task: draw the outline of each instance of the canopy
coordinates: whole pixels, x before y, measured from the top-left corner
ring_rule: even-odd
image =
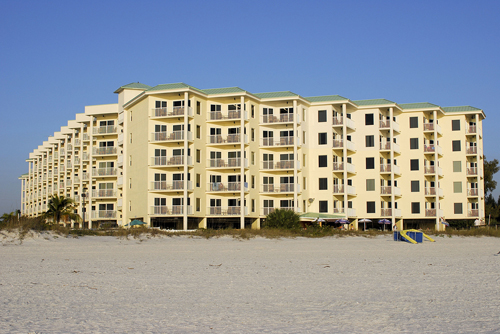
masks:
[[[128,224],[124,225],[126,226],[130,226],[143,225],[147,224],[145,222],[138,220],[134,220],[132,221]]]
[[[345,224],[349,224],[350,222],[349,220],[343,219],[339,219],[334,222],[336,223]]]

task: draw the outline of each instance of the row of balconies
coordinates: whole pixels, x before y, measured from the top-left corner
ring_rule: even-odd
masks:
[[[151,114],[151,118],[171,118],[169,117],[177,118],[180,116],[184,116],[185,112],[185,107],[183,106],[173,106],[175,107],[167,108],[168,107],[160,108],[156,108],[152,109]],[[193,115],[193,111],[191,107],[188,107],[187,116],[192,117]]]

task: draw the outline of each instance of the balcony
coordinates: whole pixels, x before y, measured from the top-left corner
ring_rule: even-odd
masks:
[[[118,177],[117,182],[117,187],[119,188],[123,188],[123,177]]]
[[[177,216],[184,215],[185,210],[187,210],[186,214],[192,214],[192,206],[188,205],[186,209],[184,205],[173,205],[171,206],[152,206],[151,209],[151,215],[162,216]]]
[[[72,151],[73,149],[73,148],[72,144],[67,143],[69,144],[67,144],[67,149],[68,151]]]
[[[356,209],[348,208],[347,209],[347,217],[356,217]],[[333,208],[333,213],[336,214],[343,214],[345,213],[345,209],[343,208]]]
[[[83,141],[89,141],[90,139],[90,138],[89,134],[85,133],[84,133],[82,137],[83,139]]]
[[[271,213],[275,211],[277,209],[273,207],[265,207],[261,209],[261,215],[266,216]]]
[[[118,124],[123,124],[124,120],[124,114],[126,113],[122,112],[118,115]]]
[[[294,169],[296,164],[298,170],[299,168],[300,170],[300,163],[299,161],[287,160],[284,160],[280,161],[276,161],[278,162],[270,161],[262,161],[261,164],[261,170],[283,170]]]
[[[278,124],[289,123],[293,123],[296,115],[287,113],[285,114],[280,114],[279,116],[269,115],[262,115],[261,118],[261,124]]]
[[[261,147],[275,147],[286,146],[290,146],[294,145],[295,141],[295,137],[291,136],[284,136],[278,138],[275,141],[273,137],[262,138],[261,141]],[[299,144],[298,141],[297,139],[297,144]]]
[[[116,155],[117,153],[117,148],[115,147],[101,147],[97,148],[93,148],[93,154],[96,155]]]
[[[168,181],[155,181],[151,182],[151,186],[150,190],[153,191],[183,191],[185,186],[185,181],[181,180],[172,180]],[[187,190],[191,190],[193,189],[192,185],[192,181],[187,181]]]
[[[469,155],[476,155],[478,151],[477,148],[477,146],[470,146],[466,148],[466,154]]]
[[[391,125],[391,121],[389,120],[384,120],[386,121],[380,120],[379,123],[379,129],[382,130],[390,130]],[[398,123],[393,121],[392,124],[393,130],[396,132],[400,132],[400,128]]]
[[[439,214],[439,217],[443,217],[443,212],[442,210],[432,209],[425,209],[425,216],[428,217],[436,217],[436,214]]]
[[[240,158],[229,158],[227,159],[208,159],[207,163],[207,168],[214,169],[225,169],[223,168],[229,169],[240,168],[242,159]],[[244,159],[244,168],[248,168],[248,159]]]
[[[185,107],[183,106],[175,106],[177,107],[172,107],[171,110],[167,108],[156,108],[152,109],[151,117],[154,118],[173,118],[177,117],[184,116],[185,112]],[[188,107],[187,115],[191,117],[193,116],[193,112],[191,107]]]
[[[430,123],[424,122],[423,125],[423,131],[426,132],[434,132],[435,128],[436,130],[436,132],[440,135],[442,135],[442,131],[440,126],[439,125],[434,123]]]
[[[333,149],[343,149],[344,147],[344,143],[343,139],[334,139],[333,142]],[[346,146],[347,150],[354,151],[355,151],[355,144],[350,141],[346,141]]]
[[[467,177],[468,176],[474,176],[474,177],[478,176],[478,168],[476,167],[468,167],[466,170]]]
[[[233,206],[223,207],[216,206],[212,207],[208,207],[208,215],[215,216],[232,216],[241,215],[242,211],[240,206]],[[248,215],[248,208],[244,206],[244,215]]]
[[[229,110],[224,112],[218,111],[211,111],[208,116],[209,116],[209,121],[227,121],[240,120],[242,115],[241,110]],[[243,115],[245,120],[249,119],[248,118],[247,111],[244,111]]]
[[[81,161],[80,159],[81,158],[76,156],[75,155],[74,160],[75,165],[79,165]]]
[[[92,219],[111,219],[116,218],[116,211],[112,210],[100,210],[96,211],[92,211],[91,214]]]
[[[439,155],[443,155],[442,149],[440,146],[431,144],[425,144],[424,147],[424,154],[428,154],[430,153],[432,154],[436,152],[436,150]]]
[[[82,173],[82,180],[87,181],[89,180],[89,173],[84,173],[86,172]],[[96,171],[96,173],[100,173],[98,172]]]
[[[96,189],[92,190],[92,197],[95,198],[103,198],[116,197],[116,191],[112,189],[103,189],[95,190]]]
[[[468,212],[468,217],[479,217],[479,210],[477,209],[469,209]]]
[[[86,161],[90,160],[90,156],[87,152],[83,152],[82,155],[82,160]]]
[[[381,211],[381,216],[384,217],[392,217],[392,209],[390,208],[382,208]]]
[[[207,184],[207,191],[210,192],[237,192],[241,191],[241,182],[212,182]],[[248,190],[248,183],[244,182],[243,187],[243,189],[246,193]]]
[[[438,193],[439,197],[444,197],[444,193],[442,189],[440,188],[432,187],[429,187],[425,188],[425,196],[436,196]]]
[[[117,175],[117,169],[115,168],[96,168],[92,169],[92,176],[96,177],[115,176]],[[83,179],[86,180],[86,175],[88,180],[88,178],[85,172],[83,175]]]
[[[165,156],[157,157],[153,157],[151,160],[151,164],[154,166],[162,166],[166,167],[171,166],[183,166],[185,162],[184,156],[183,155],[180,155],[176,156],[171,156],[169,157]],[[188,165],[192,165],[192,157],[188,156],[187,159],[187,163]]]
[[[401,188],[397,187],[387,186],[381,186],[381,195],[384,196],[388,195],[392,195],[393,191],[395,196],[401,196]]]
[[[74,178],[74,182],[75,184],[79,184],[80,182],[80,177],[79,176],[75,176]]]
[[[477,134],[477,126],[475,125],[470,125],[466,126],[466,134],[469,135],[473,135]]]
[[[336,194],[344,194],[344,185],[334,185],[333,189],[333,193]],[[347,186],[347,194],[350,195],[356,195],[356,191],[354,186]]]
[[[117,166],[119,167],[123,167],[123,155],[119,155],[117,161]]]
[[[394,174],[400,175],[400,167],[396,165],[383,164],[381,165],[380,166],[380,173],[384,174],[389,173],[391,173],[393,169],[394,170]]]
[[[333,171],[336,172],[343,172],[345,167],[347,167],[347,172],[350,173],[355,173],[355,167],[353,164],[349,163],[337,162],[333,162]]]
[[[335,127],[342,127],[344,123],[343,118],[341,117],[333,117],[332,122],[332,126]],[[346,121],[346,127],[352,130],[354,130],[356,129],[354,121],[350,120],[352,119],[347,118]]]
[[[469,188],[467,191],[467,196],[470,197],[478,197],[479,195],[479,189],[477,188]]]
[[[172,142],[183,141],[184,139],[184,132],[185,131],[181,130],[180,131],[164,132],[157,132],[151,133],[151,141],[154,142]],[[191,133],[189,130],[187,139],[192,141],[192,131]]]
[[[391,151],[391,146],[395,153],[401,153],[401,152],[400,148],[398,144],[389,142],[383,143],[381,141],[380,146],[380,150],[383,151]]]
[[[118,136],[118,140],[117,142],[118,146],[123,146],[124,140],[124,134],[122,133],[121,132]]]
[[[72,181],[73,180],[69,179],[67,180],[66,181],[66,187],[71,187],[72,185]]]
[[[263,184],[262,186],[261,193],[271,194],[274,193],[274,194],[279,193],[293,193],[296,188],[297,192],[300,192],[300,184],[287,183],[285,184],[276,184],[278,185],[270,184]]]
[[[208,142],[211,144],[219,144],[224,145],[231,144],[237,144],[241,143],[242,137],[240,134],[229,134],[225,136],[219,135],[212,135],[208,136]],[[248,136],[244,134],[244,144],[248,144]]]

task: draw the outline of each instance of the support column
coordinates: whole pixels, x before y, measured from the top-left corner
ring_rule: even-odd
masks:
[[[294,182],[296,186],[294,186],[294,210],[297,214],[299,212],[298,193],[298,189],[299,184],[297,167],[298,167],[296,162],[299,161],[298,156],[298,138],[299,138],[297,130],[297,120],[298,114],[297,109],[298,107],[297,100],[293,100],[293,108],[294,112],[293,117],[294,148],[293,146],[294,153],[293,151],[294,157]]]
[[[441,229],[440,218],[439,191],[439,179],[438,170],[439,166],[438,159],[438,142],[437,125],[438,127],[437,120],[437,111],[435,110],[434,109],[433,114],[434,129],[433,133],[435,144],[434,160],[435,172],[434,176],[435,180],[436,195],[435,195],[436,217],[436,231],[440,231]]]
[[[184,146],[183,163],[184,182],[183,197],[183,230],[188,230],[188,215],[187,217],[188,209],[188,194],[187,190],[188,178],[188,128],[189,99],[189,95],[187,91],[184,94],[184,118],[183,122],[184,126],[183,133],[184,138],[183,142]]]
[[[347,190],[348,186],[347,181],[348,183],[347,172],[347,125],[346,127],[347,119],[346,104],[342,104],[342,112],[343,124],[342,128],[343,140],[343,167],[344,165],[343,172],[344,195],[343,201],[344,209],[344,213],[347,220],[348,218],[348,195]]]
[[[245,153],[245,125],[244,121],[245,107],[245,101],[244,96],[241,96],[240,101],[240,139],[241,137],[240,144],[240,185],[241,183],[240,190],[240,229],[245,229],[245,194],[244,190],[245,172],[245,159],[244,161]]]
[[[396,211],[395,204],[395,189],[394,168],[391,166],[394,166],[394,142],[393,117],[393,113],[394,111],[392,106],[390,109],[389,107],[390,127],[390,132],[391,148],[390,152],[391,168],[391,220],[392,222],[391,229],[394,223],[395,225],[395,209]]]

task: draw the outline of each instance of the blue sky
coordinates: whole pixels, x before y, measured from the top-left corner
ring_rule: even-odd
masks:
[[[385,98],[400,103],[427,101],[442,106],[469,105],[483,109],[488,117],[484,125],[484,150],[488,159],[500,158],[500,151],[495,147],[500,140],[498,105],[497,100],[500,89],[500,1],[271,1],[126,1],[0,1],[0,110],[2,117],[0,136],[0,214],[20,208],[20,182],[17,177],[26,171],[28,154],[79,112],[83,112],[85,105],[116,103],[117,98],[113,91],[121,85],[139,81],[149,85],[182,82],[201,88],[237,86],[254,93],[270,91],[290,90],[303,96],[338,94],[351,99]],[[500,184],[495,196],[500,194]]]

